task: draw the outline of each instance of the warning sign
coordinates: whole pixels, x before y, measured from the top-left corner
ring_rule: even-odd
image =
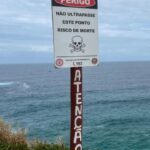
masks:
[[[98,42],[98,7],[97,0],[52,0],[53,25],[54,39],[54,45],[55,61],[55,65],[57,68],[72,67],[94,66],[96,66],[99,62],[98,53],[99,49]]]

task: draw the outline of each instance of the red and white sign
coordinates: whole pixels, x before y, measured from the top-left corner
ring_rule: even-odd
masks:
[[[97,0],[52,0],[52,6],[53,22],[54,42],[55,64],[56,68],[75,67],[94,66],[98,65],[99,61],[98,53],[99,53],[98,27],[98,17]]]
[[[97,0],[52,0],[53,25],[54,39],[55,64],[56,68],[74,67],[95,66],[99,64],[99,58],[98,56],[99,52],[98,25],[98,8]]]

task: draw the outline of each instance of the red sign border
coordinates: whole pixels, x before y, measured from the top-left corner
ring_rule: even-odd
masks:
[[[90,0],[94,2],[92,3],[94,4],[86,6],[84,5],[75,5],[71,4],[69,5],[64,3],[58,2],[61,0],[55,0],[56,3],[61,5],[70,7],[83,8],[87,8],[92,7],[96,5],[96,1],[94,0]]]

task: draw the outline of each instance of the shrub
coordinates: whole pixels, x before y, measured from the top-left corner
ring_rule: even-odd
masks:
[[[58,140],[56,144],[50,144],[46,142],[38,141],[39,140],[35,141],[28,142],[26,136],[25,130],[19,130],[16,132],[12,132],[12,130],[11,126],[5,123],[4,122],[1,118],[0,120],[0,150],[70,150],[63,144],[62,140]]]
[[[26,138],[25,130],[20,130],[16,132],[17,133],[12,132],[12,130],[11,126],[5,123],[4,122],[4,121],[0,119],[0,150],[25,150],[29,149],[27,148],[28,146]]]
[[[34,142],[31,147],[31,150],[69,150],[64,144],[58,145],[60,144],[50,144],[46,142]]]

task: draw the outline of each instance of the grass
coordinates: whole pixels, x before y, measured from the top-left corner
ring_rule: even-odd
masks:
[[[61,140],[57,141],[57,143],[53,143],[51,144],[47,142],[37,141],[39,140],[33,141],[28,141],[27,138],[25,130],[22,129],[17,131],[18,132],[13,132],[11,126],[7,124],[2,120],[0,118],[0,150],[69,150],[69,148],[67,148]]]

